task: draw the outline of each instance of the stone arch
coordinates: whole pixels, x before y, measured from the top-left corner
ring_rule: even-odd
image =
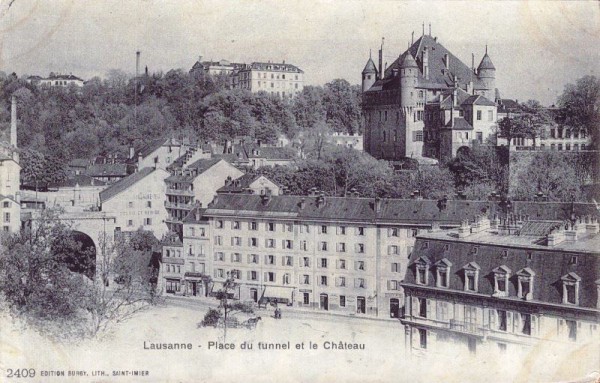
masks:
[[[96,263],[97,247],[93,239],[87,234],[81,231],[73,230],[71,233],[71,238],[77,243],[78,248],[73,255],[68,257],[66,261],[70,270],[76,272],[86,275],[88,278],[93,279],[96,271]]]

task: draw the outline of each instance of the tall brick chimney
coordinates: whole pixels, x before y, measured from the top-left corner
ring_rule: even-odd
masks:
[[[17,105],[16,96],[13,95],[11,99],[11,122],[10,139],[10,145],[16,148],[17,146]]]

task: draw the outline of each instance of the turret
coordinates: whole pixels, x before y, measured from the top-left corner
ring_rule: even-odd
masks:
[[[370,55],[370,56],[362,72],[362,91],[364,92],[371,88],[377,78],[377,69]]]
[[[480,80],[482,85],[482,95],[489,100],[494,100],[495,92],[495,73],[496,69],[487,53],[487,45],[486,47],[486,51],[477,69],[477,74]]]
[[[419,69],[415,60],[408,50],[400,65],[400,74],[401,106],[403,109],[404,113],[409,114],[412,112],[409,108],[411,109],[416,106],[416,90],[418,73]]]

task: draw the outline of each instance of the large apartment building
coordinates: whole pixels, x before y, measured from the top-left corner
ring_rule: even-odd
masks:
[[[453,352],[501,354],[531,350],[542,341],[557,349],[563,344],[573,344],[580,349],[586,348],[597,355],[599,350],[600,297],[600,237],[597,214],[571,221],[553,220],[529,220],[526,215],[516,215],[503,220],[480,217],[472,223],[464,222],[457,230],[423,233],[417,239],[402,286],[406,295],[404,323],[407,348],[417,353],[444,353],[447,347]]]

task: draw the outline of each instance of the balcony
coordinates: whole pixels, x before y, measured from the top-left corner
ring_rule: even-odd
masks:
[[[166,194],[169,195],[192,196],[194,196],[194,191],[189,189],[175,189],[167,188],[166,190]]]
[[[471,322],[467,322],[459,321],[451,319],[449,322],[449,326],[450,330],[463,333],[481,336],[485,336],[489,330],[489,326]]]
[[[165,208],[171,209],[175,209],[192,210],[195,204],[191,203],[173,202],[165,201]]]

